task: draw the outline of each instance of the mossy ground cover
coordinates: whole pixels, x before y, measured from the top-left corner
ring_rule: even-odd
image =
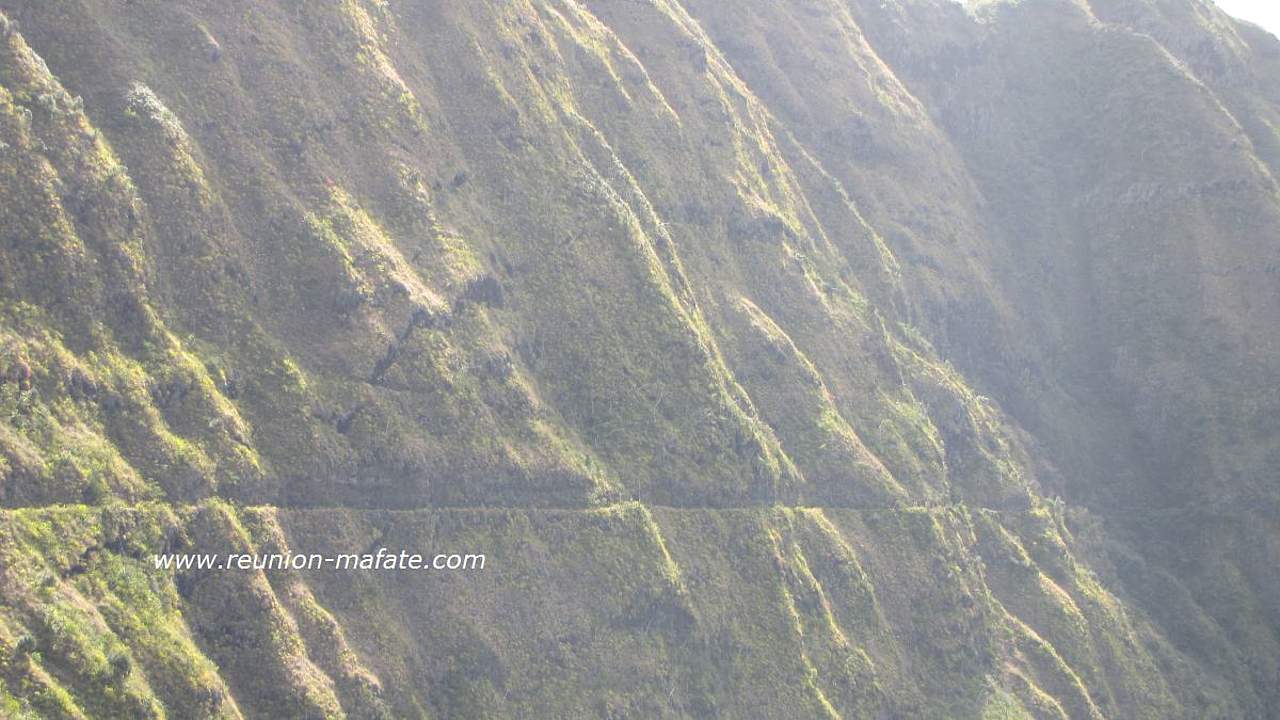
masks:
[[[1231,487],[1211,510],[1232,518],[1248,499],[1275,499],[1253,476],[1275,455],[1268,431],[1275,399],[1265,351],[1271,293],[1262,275],[1221,283],[1274,226],[1273,190],[1263,194],[1267,106],[1192,77],[1144,33],[1098,26],[1080,4],[993,4],[980,25],[948,3],[720,3],[132,3],[0,1],[0,513],[0,714],[61,717],[1251,717],[1275,705],[1274,522],[1213,522],[1178,510],[1117,529],[1074,505],[1100,496],[1138,502],[1168,474],[1176,498]],[[486,552],[492,567],[476,574],[161,573],[147,563],[160,550],[350,552],[376,545]],[[1089,141],[1093,159],[1157,151],[1162,172],[1192,173],[1176,228],[1148,206],[1178,196],[1121,162],[1096,195],[1077,191],[1090,168],[1060,154],[1070,137]],[[1228,187],[1194,173],[1187,147],[1227,148],[1211,170],[1246,177],[1229,212],[1210,201]],[[1156,91],[1122,92],[1149,75],[1201,125],[1182,142],[1176,106],[1152,116]],[[1116,80],[1091,63],[1063,72],[1038,57],[1094,49],[1127,72]],[[1203,572],[1185,572],[1165,541],[1191,528]],[[1097,397],[1098,379],[1159,423],[1138,423]],[[1052,99],[1048,86],[1087,90],[1096,118]],[[1098,212],[1085,224],[1054,210],[1051,188]],[[953,98],[931,73],[941,62],[973,91]],[[1239,379],[1206,380],[1200,370],[1242,357]],[[1238,128],[1212,99],[1218,90],[1244,120]],[[1097,310],[1074,300],[1099,290],[1113,301]],[[1014,63],[1013,87],[982,56]],[[1192,321],[1215,340],[1189,348]],[[1243,237],[1222,254],[1202,238]],[[1134,459],[1152,447],[1166,459],[1150,467]]]
[[[973,517],[963,510],[651,509],[634,502],[591,510],[466,510],[390,511],[241,509],[212,502],[175,510],[164,504],[4,511],[3,553],[6,567],[4,685],[19,707],[34,710],[64,703],[66,716],[140,712],[154,717],[321,716],[332,717],[507,716],[520,712],[570,717],[643,713],[656,717],[787,715],[802,706],[811,716],[858,717],[891,711],[921,717],[980,716],[1052,696],[1074,718],[1074,701],[1054,672],[1085,679],[1106,672],[1087,686],[1093,691],[1148,679],[1149,651],[1137,644],[1113,645],[1105,660],[1076,654],[1075,645],[1145,620],[1126,617],[1105,590],[1093,590],[1114,617],[1079,610],[1070,597],[985,583],[981,528],[1023,522],[1018,517]],[[150,554],[166,550],[349,553],[377,548],[485,553],[484,571],[157,571]],[[1062,630],[1041,624],[1054,613],[1076,615],[1077,630]],[[1129,698],[1133,708],[1160,708],[1158,697]],[[1064,650],[1061,656],[1025,623],[1035,623]],[[1030,572],[1044,572],[1023,554]]]

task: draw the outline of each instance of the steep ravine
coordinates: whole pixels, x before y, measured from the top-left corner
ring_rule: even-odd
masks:
[[[1280,497],[1280,325],[1280,41],[1197,0],[1032,0],[959,5],[946,0],[444,2],[430,0],[0,0],[0,716],[71,718],[705,718],[1266,718],[1280,713]],[[359,552],[378,547],[487,554],[484,572],[156,571],[153,552]]]

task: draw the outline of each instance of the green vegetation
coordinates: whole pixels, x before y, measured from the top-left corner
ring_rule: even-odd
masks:
[[[1280,706],[1276,597],[1278,412],[1273,245],[1280,222],[1277,45],[1188,0],[1162,3],[873,2],[427,3],[287,0],[272,4],[8,2],[0,14],[0,716],[19,718],[913,717],[997,720],[1266,717]],[[486,553],[484,572],[406,574],[327,571],[206,572],[157,570],[156,552],[355,552],[381,547]]]

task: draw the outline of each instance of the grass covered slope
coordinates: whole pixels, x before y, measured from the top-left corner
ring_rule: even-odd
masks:
[[[1227,31],[1154,4],[994,3],[970,16],[949,2],[867,3],[554,2],[468,3],[355,0],[224,3],[0,0],[0,713],[20,717],[757,717],[1246,718],[1275,712],[1277,531],[1263,474],[1272,456],[1275,281],[1264,267],[1218,276],[1267,255],[1280,220],[1266,128],[1275,111],[1265,38],[1223,36],[1241,70],[1200,81],[1185,38]],[[149,560],[155,551],[355,552],[377,546],[487,553],[483,573],[161,572]],[[1199,497],[1236,519],[1248,497],[1262,499],[1238,523],[1187,511]],[[1160,498],[1161,515],[1128,515]],[[1162,549],[1190,532],[1193,549]]]
[[[1252,712],[1223,679],[1199,672],[1141,616],[1135,616],[1071,555],[1074,542],[1052,511],[1008,513],[951,508],[869,511],[813,508],[653,509],[631,502],[588,510],[381,510],[245,508],[212,501],[176,510],[164,504],[7,511],[0,549],[6,568],[2,640],[7,707],[49,717],[502,717],[525,713],[549,717],[989,717],[996,707],[1017,717],[1243,717]],[[175,550],[339,553],[371,547],[464,549],[488,555],[485,572],[162,572],[154,570],[150,553]]]

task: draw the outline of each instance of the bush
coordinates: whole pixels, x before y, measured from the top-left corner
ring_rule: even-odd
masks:
[[[132,665],[131,657],[124,650],[112,652],[108,659],[108,663],[111,671],[111,677],[116,680],[122,679],[130,673]]]
[[[36,650],[37,646],[35,638],[29,634],[23,634],[18,640],[15,646],[15,655],[19,657],[24,657],[30,655]]]
[[[82,490],[82,498],[85,504],[96,505],[101,503],[110,493],[110,489],[108,483],[101,477],[95,474],[88,482]]]
[[[461,305],[468,302],[481,304],[491,307],[500,308],[504,306],[504,293],[501,285],[496,278],[487,274],[470,280],[466,285],[461,295]]]

